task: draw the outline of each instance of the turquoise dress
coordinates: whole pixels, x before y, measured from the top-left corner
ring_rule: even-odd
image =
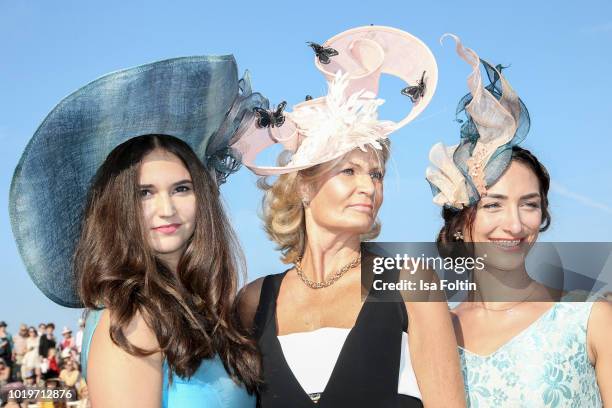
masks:
[[[191,378],[185,379],[173,374],[171,386],[168,381],[168,367],[166,363],[163,364],[162,408],[199,408],[203,407],[212,408],[253,408],[256,404],[256,398],[247,394],[246,390],[235,383],[227,373],[219,357],[215,357],[209,360],[204,360]],[[93,334],[101,316],[103,310],[91,310],[87,316],[83,339],[81,361],[83,375],[86,377],[88,353]]]
[[[481,408],[492,407],[578,407],[583,408],[603,406],[597,382],[595,370],[589,360],[587,352],[587,325],[593,302],[562,302],[556,304],[528,327],[494,352],[486,356],[481,356],[459,347],[460,362],[465,385],[465,390],[469,407]]]

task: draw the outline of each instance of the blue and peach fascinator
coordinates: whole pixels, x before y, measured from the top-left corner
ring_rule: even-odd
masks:
[[[237,170],[240,164],[239,158],[229,146],[242,122],[250,120],[254,108],[267,109],[268,101],[258,93],[252,93],[248,73],[240,80],[234,56],[198,56],[170,59],[111,73],[92,82],[63,99],[47,116],[28,143],[14,173],[9,198],[10,219],[17,246],[29,274],[38,288],[54,302],[67,307],[81,307],[72,266],[73,253],[80,233],[81,219],[91,180],[109,153],[117,146],[134,137],[149,134],[162,134],[174,136],[188,143],[221,184],[229,174]]]
[[[471,49],[463,46],[459,38],[451,34],[446,34],[441,38],[450,37],[455,41],[457,54],[472,67],[472,71],[468,77],[467,82],[470,92],[461,99],[456,110],[456,115],[463,113],[467,120],[457,120],[462,124],[460,132],[461,137],[458,145],[446,146],[442,143],[435,144],[428,155],[432,165],[426,169],[426,179],[430,184],[434,197],[433,201],[438,205],[458,210],[475,204],[502,175],[511,162],[512,147],[524,140],[530,128],[530,118],[526,107],[501,73],[504,67],[500,65],[494,66],[483,60]],[[484,87],[479,65],[484,66],[489,84]]]
[[[300,170],[335,159],[357,148],[364,150],[367,145],[381,150],[380,141],[407,124],[418,116],[430,102],[437,85],[437,66],[434,56],[426,45],[413,35],[395,28],[378,26],[357,27],[341,33],[321,44],[309,43],[315,52],[314,64],[324,76],[328,84],[327,96],[307,100],[294,106],[292,111],[283,114],[284,102],[274,111],[259,111],[249,126],[242,131],[242,138],[232,146],[241,154],[243,163],[255,173],[262,176],[282,174]],[[385,101],[377,98],[380,74],[389,74],[402,80],[406,86],[401,92],[406,96],[406,116],[398,122],[378,119],[377,109]],[[276,166],[266,166],[255,163],[258,155],[267,148],[277,143],[282,144],[286,152],[290,153],[287,163],[280,163]]]

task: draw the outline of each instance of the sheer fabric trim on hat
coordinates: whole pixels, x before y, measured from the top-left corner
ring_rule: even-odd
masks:
[[[472,67],[472,71],[468,77],[467,82],[470,92],[460,100],[456,111],[457,115],[464,113],[467,120],[457,120],[462,123],[460,144],[447,147],[440,143],[433,146],[430,152],[431,165],[426,171],[426,178],[431,186],[436,204],[458,209],[475,204],[499,178],[508,166],[511,159],[512,147],[520,143],[527,135],[530,125],[530,118],[526,107],[501,73],[504,67],[500,65],[494,66],[483,60],[471,49],[463,46],[459,38],[452,34],[445,34],[442,38],[449,37],[455,40],[457,54]],[[481,63],[485,69],[489,83],[484,87],[480,67]]]
[[[259,93],[253,93],[252,91],[249,71],[246,71],[243,77],[239,80],[238,85],[239,90],[229,110],[219,128],[212,136],[208,144],[201,143],[199,149],[205,149],[205,154],[200,156],[206,157],[206,164],[208,168],[215,172],[217,184],[222,185],[230,174],[234,173],[240,169],[241,163],[239,155],[232,149],[229,146],[237,141],[241,134],[238,130],[246,123],[250,123],[254,115],[253,110],[255,107],[268,108],[269,104],[267,99]]]

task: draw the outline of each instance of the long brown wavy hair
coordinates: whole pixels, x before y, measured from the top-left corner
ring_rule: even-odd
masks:
[[[111,152],[94,177],[85,211],[80,239],[77,245],[74,263],[79,282],[80,295],[85,306],[89,308],[108,308],[111,312],[110,337],[114,343],[133,356],[146,356],[161,351],[170,368],[169,372],[185,378],[192,376],[204,360],[219,355],[226,369],[235,381],[243,383],[249,392],[255,392],[260,383],[260,359],[256,347],[241,327],[234,306],[239,272],[244,265],[244,258],[221,203],[215,179],[185,142],[168,135],[147,135],[134,138],[118,146]],[[162,149],[180,158],[191,175],[196,202],[195,229],[174,273],[157,258],[148,243],[143,227],[138,184],[138,173],[142,159],[154,149]],[[146,350],[133,345],[126,338],[124,330],[138,311],[156,336],[160,350]]]

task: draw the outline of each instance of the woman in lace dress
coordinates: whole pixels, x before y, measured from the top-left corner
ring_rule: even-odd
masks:
[[[541,284],[530,277],[525,264],[525,257],[542,232],[550,225],[548,193],[550,180],[547,170],[532,153],[517,146],[529,130],[529,117],[525,106],[501,74],[502,66],[495,67],[479,59],[474,51],[463,47],[456,36],[458,53],[474,68],[467,82],[472,93],[461,99],[459,110],[469,114],[462,126],[462,140],[458,146],[435,145],[430,154],[433,166],[428,169],[427,176],[435,194],[434,201],[443,206],[444,224],[437,239],[439,248],[449,254],[462,248],[472,256],[482,256],[484,267],[472,269],[472,278],[478,287],[452,313],[468,404],[472,407],[598,407],[612,404],[612,305],[606,302],[579,301],[573,293],[568,294]],[[484,66],[491,82],[483,88],[478,62]]]

